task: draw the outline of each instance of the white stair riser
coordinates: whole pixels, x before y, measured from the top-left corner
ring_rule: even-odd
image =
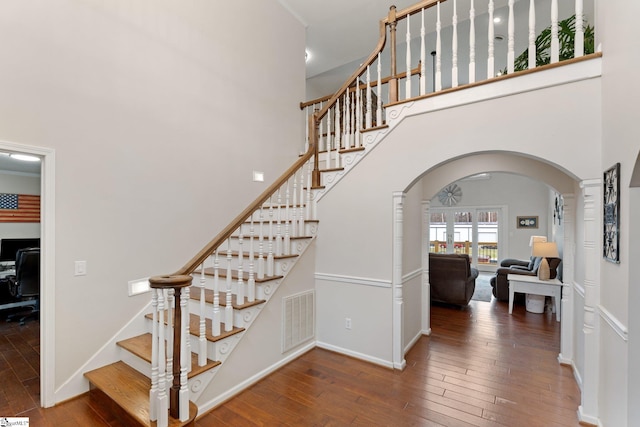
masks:
[[[314,236],[317,229],[317,222],[313,221],[305,221],[304,224],[303,233],[300,233],[300,220],[294,221],[281,221],[280,225],[280,235],[283,236],[288,232],[290,236]],[[253,232],[254,240],[259,240],[261,229],[263,234],[263,240],[267,241],[270,233],[270,231],[274,238],[278,233],[278,225],[277,221],[273,221],[271,224],[267,221],[261,222],[255,221],[253,224]],[[249,240],[251,235],[251,222],[246,222],[240,227],[243,234],[244,240]],[[240,233],[237,229],[233,236],[237,237]]]

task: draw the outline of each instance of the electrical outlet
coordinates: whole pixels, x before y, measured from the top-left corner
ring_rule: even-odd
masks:
[[[345,328],[349,330],[353,327],[352,326],[351,318],[345,318]]]

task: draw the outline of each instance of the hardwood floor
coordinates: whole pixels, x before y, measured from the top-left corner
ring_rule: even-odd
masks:
[[[432,310],[432,336],[422,337],[406,356],[407,367],[403,372],[395,371],[324,350],[314,349],[209,413],[201,415],[197,427],[218,426],[294,425],[299,426],[377,425],[394,426],[578,426],[576,413],[580,400],[580,393],[570,368],[558,364],[560,326],[550,314],[534,314],[526,312],[523,306],[516,306],[511,317],[506,303],[494,302],[489,303],[473,301],[466,310],[435,305]],[[31,426],[106,426],[113,425],[98,416],[86,395],[49,409],[31,408],[7,406],[5,392],[0,403],[1,416],[14,415],[30,416]],[[14,408],[24,412],[6,413]],[[2,350],[7,346],[3,333]],[[2,364],[2,380],[7,368]]]
[[[421,338],[406,356],[407,368],[401,373],[316,348],[252,387],[224,405],[201,417],[197,426],[230,425],[295,425],[478,426],[579,426],[576,413],[580,400],[580,393],[570,368],[558,364],[560,326],[550,314],[534,314],[526,312],[523,306],[517,306],[512,316],[508,315],[507,303],[474,302],[465,310],[442,306],[432,307],[432,336]]]

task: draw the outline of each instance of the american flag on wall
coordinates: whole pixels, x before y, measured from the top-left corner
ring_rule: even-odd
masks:
[[[32,195],[12,194],[0,193],[0,222],[40,222],[40,195]]]

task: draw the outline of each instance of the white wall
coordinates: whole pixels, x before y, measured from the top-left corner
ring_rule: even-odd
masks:
[[[5,58],[0,81],[0,140],[56,149],[56,167],[55,278],[49,282],[55,287],[56,313],[55,386],[59,386],[148,301],[149,295],[127,298],[127,280],[176,271],[296,158],[301,133],[298,104],[304,98],[304,28],[274,0],[233,3],[233,16],[222,16],[230,4],[220,1],[161,2],[146,0],[86,1],[38,0],[30,1],[10,0],[0,3],[0,39],[14,42],[0,44],[0,55]],[[86,260],[88,274],[80,278],[73,275],[74,260]],[[265,172],[266,183],[251,183],[252,169]]]
[[[29,175],[4,172],[0,171],[0,193],[38,195],[40,194],[40,176]],[[0,222],[0,238],[21,238],[23,237],[36,238],[40,237],[40,223],[6,223]]]
[[[556,87],[550,87],[522,94],[468,104],[457,108],[437,109],[428,114],[411,116],[412,108],[421,109],[422,105],[418,103],[399,106],[406,118],[378,145],[327,194],[320,201],[318,209],[323,226],[322,236],[318,239],[317,266],[319,272],[347,277],[360,277],[385,282],[391,280],[392,192],[409,188],[428,171],[447,170],[448,174],[436,177],[437,185],[429,193],[427,188],[432,182],[423,183],[423,192],[431,196],[446,184],[474,173],[499,170],[510,170],[517,162],[507,161],[497,165],[488,161],[482,170],[485,153],[506,155],[507,159],[517,160],[520,156],[545,160],[534,164],[544,172],[547,164],[556,165],[556,174],[545,177],[553,187],[565,191],[568,176],[589,178],[601,175],[598,154],[600,127],[600,85],[597,78]],[[365,325],[376,325],[381,317],[390,318],[389,302],[386,307],[363,311]],[[448,161],[461,158],[481,170],[441,168]],[[324,341],[345,343],[342,333],[328,328]],[[331,307],[340,303],[343,294],[338,293],[321,302]],[[358,298],[368,303],[375,295],[364,286]],[[381,334],[376,355],[392,346]],[[437,101],[435,105],[447,104],[447,94]],[[570,153],[585,153],[580,159]],[[366,333],[371,336],[375,331],[372,326]],[[328,244],[340,240],[340,245]],[[584,147],[597,147],[589,151]],[[473,151],[468,150],[472,142]]]
[[[602,98],[603,146],[601,154],[601,171],[605,170],[617,162],[621,163],[621,217],[620,265],[601,261],[601,305],[629,331],[628,343],[623,336],[614,332],[606,322],[602,322],[601,359],[600,373],[603,380],[599,393],[602,424],[607,425],[640,425],[640,365],[628,362],[637,360],[639,352],[635,351],[635,359],[630,358],[628,346],[637,348],[640,337],[640,316],[630,314],[637,312],[638,295],[629,288],[637,285],[637,276],[630,276],[633,267],[638,259],[629,258],[632,252],[638,253],[638,241],[631,238],[632,221],[638,217],[638,212],[631,210],[629,182],[640,147],[640,131],[637,126],[638,118],[635,102],[640,96],[640,85],[635,72],[640,66],[640,58],[630,53],[640,48],[639,29],[635,22],[640,13],[640,3],[621,0],[597,1],[598,37],[602,42],[603,56]],[[611,386],[609,379],[620,381],[615,388]]]

